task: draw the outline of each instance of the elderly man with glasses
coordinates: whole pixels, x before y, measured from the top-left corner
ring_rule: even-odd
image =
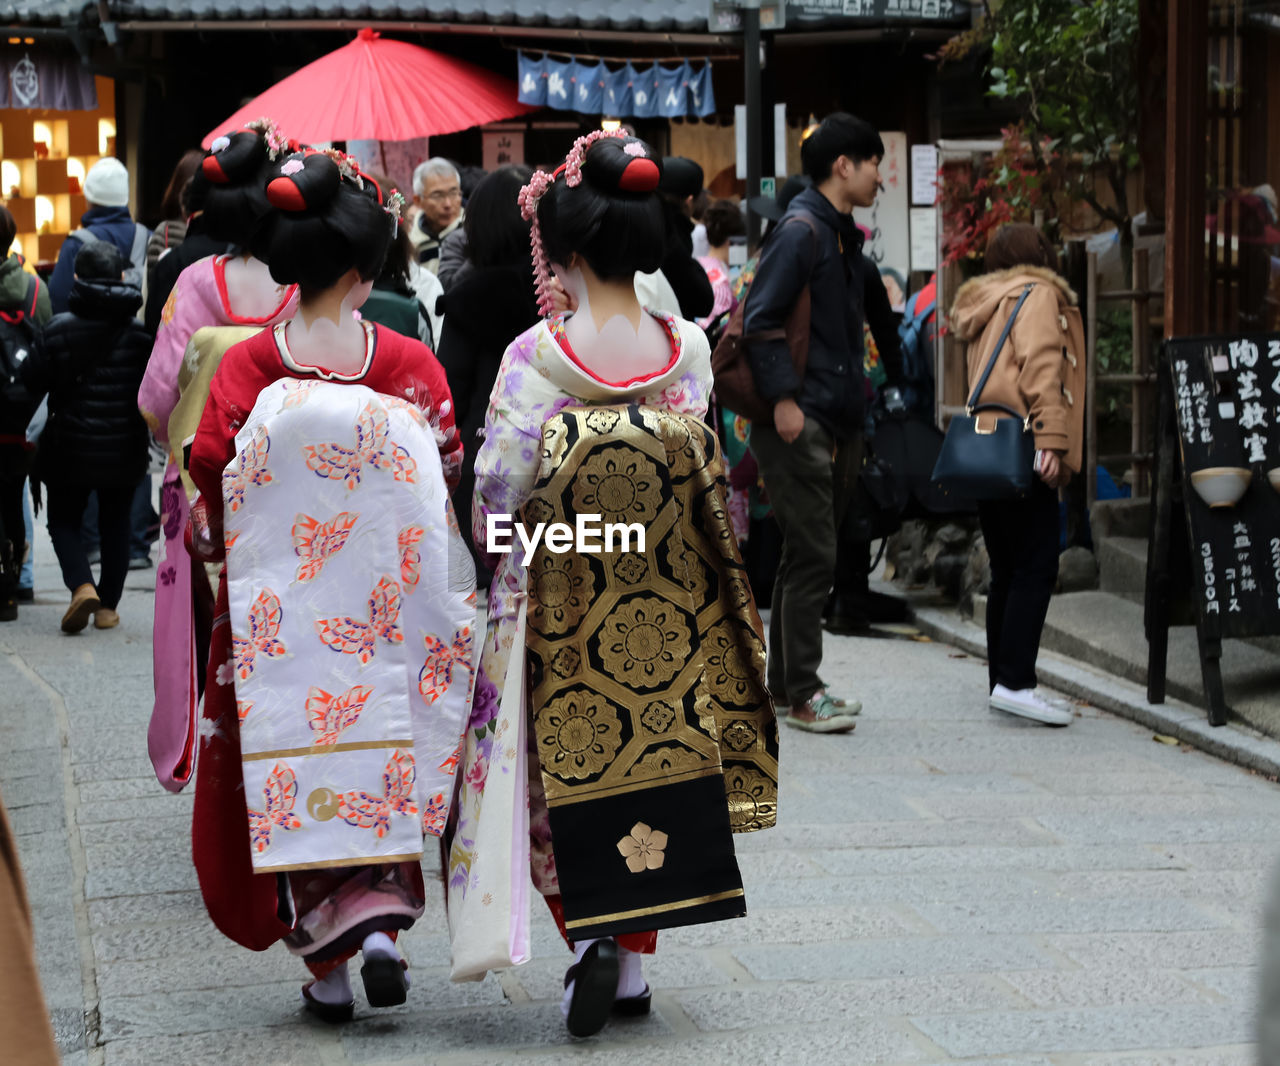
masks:
[[[442,244],[448,236],[460,228],[463,220],[462,193],[459,172],[448,160],[436,158],[426,160],[415,169],[413,176],[414,202],[419,210],[417,218],[409,231],[417,264],[434,274],[439,272]]]

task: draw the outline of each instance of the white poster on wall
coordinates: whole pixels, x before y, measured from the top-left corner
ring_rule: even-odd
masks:
[[[922,271],[931,273],[937,269],[937,210],[933,207],[912,207],[910,211],[910,267],[912,271]]]
[[[856,223],[869,232],[863,251],[881,271],[892,270],[905,282],[910,266],[910,234],[909,227],[907,138],[904,132],[882,132],[885,154],[880,167],[882,188],[872,207],[855,209],[853,216]]]
[[[931,144],[919,144],[911,146],[911,202],[913,206],[933,206],[937,199],[937,181],[939,166],[938,151],[936,146]]]

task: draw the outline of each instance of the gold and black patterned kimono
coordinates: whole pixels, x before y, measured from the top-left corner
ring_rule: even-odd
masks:
[[[763,631],[727,513],[726,485],[716,436],[701,421],[648,406],[566,408],[543,426],[543,457],[537,484],[520,517],[528,530],[540,522],[574,524],[578,515],[600,515],[600,524],[639,524],[645,532],[644,551],[617,538],[598,553],[554,552],[541,543],[528,568],[527,641],[533,746],[540,762],[567,931],[575,940],[707,922],[745,915],[745,899],[731,834],[770,828],[776,821],[778,744],[776,718],[764,684]]]

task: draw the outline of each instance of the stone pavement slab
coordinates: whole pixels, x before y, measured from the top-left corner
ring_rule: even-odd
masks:
[[[69,1066],[225,1066],[509,1063],[650,1066],[997,1063],[1009,1066],[1240,1066],[1250,1061],[1261,917],[1270,869],[1280,858],[1280,790],[1269,780],[1190,748],[1152,743],[1152,729],[1079,702],[1073,727],[1055,732],[986,711],[984,664],[971,652],[928,640],[828,637],[824,672],[833,689],[858,696],[866,707],[853,736],[822,737],[783,728],[779,827],[737,839],[749,913],[745,920],[664,932],[646,974],[656,993],[650,1018],[614,1022],[589,1042],[567,1039],[558,1007],[567,955],[544,909],[534,901],[534,961],[476,984],[451,985],[440,899],[403,939],[415,981],[406,1006],[374,1013],[359,1000],[354,1024],[333,1029],[298,1008],[304,969],[281,947],[254,954],[225,941],[205,916],[190,859],[191,796],[165,794],[151,774],[144,741],[150,706],[150,571],[131,573],[119,630],[65,637],[57,631],[64,602],[46,539],[37,545],[39,602],[0,630],[0,791],[10,809],[30,890],[44,989]]]

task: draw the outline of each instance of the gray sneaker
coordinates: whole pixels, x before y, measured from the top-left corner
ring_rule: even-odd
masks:
[[[854,730],[856,722],[853,716],[861,709],[860,703],[845,703],[845,708],[841,709],[825,690],[818,690],[806,703],[794,705],[785,720],[792,727],[816,733],[846,733]]]

